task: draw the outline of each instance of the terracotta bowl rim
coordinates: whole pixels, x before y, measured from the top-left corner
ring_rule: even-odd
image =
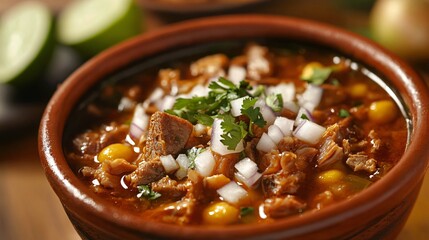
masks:
[[[429,139],[429,130],[427,124],[429,120],[428,108],[429,100],[427,88],[422,79],[404,62],[378,45],[365,38],[335,27],[307,20],[286,17],[244,14],[240,15],[204,18],[171,25],[156,31],[149,32],[111,48],[90,60],[69,77],[58,89],[48,104],[41,121],[39,132],[39,153],[47,178],[66,209],[84,219],[89,218],[111,223],[122,228],[141,233],[158,234],[165,237],[183,237],[188,238],[218,236],[250,236],[267,235],[281,231],[290,231],[290,236],[298,235],[304,232],[316,231],[335,224],[354,216],[362,216],[376,206],[381,207],[380,211],[393,207],[390,200],[395,198],[399,191],[403,191],[403,197],[423,178],[428,166],[429,148],[423,146],[423,140]],[[180,226],[138,219],[137,216],[121,210],[109,204],[87,188],[69,168],[62,149],[62,141],[64,125],[68,115],[77,102],[73,102],[96,83],[98,79],[91,79],[86,82],[80,81],[91,74],[107,75],[136,60],[141,57],[135,48],[148,43],[157,47],[152,40],[176,38],[181,46],[195,41],[186,37],[187,33],[204,32],[209,36],[198,36],[197,43],[207,42],[211,39],[222,38],[220,32],[241,27],[245,33],[227,33],[229,39],[245,38],[252,35],[250,28],[261,36],[276,36],[307,41],[330,47],[342,53],[355,56],[363,64],[379,64],[374,68],[384,75],[388,75],[406,102],[412,117],[413,128],[409,145],[402,159],[387,175],[367,189],[350,199],[318,211],[283,219],[267,224],[236,225],[227,227],[218,227],[198,228],[198,226]],[[287,33],[273,33],[277,29],[294,30]],[[122,56],[129,54],[123,61],[116,56]],[[113,66],[113,70],[106,70],[109,66]],[[170,51],[173,44],[168,42]],[[369,59],[359,59],[364,57]]]

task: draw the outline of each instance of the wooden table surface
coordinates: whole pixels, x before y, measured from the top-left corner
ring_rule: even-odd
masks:
[[[33,126],[12,135],[0,137],[0,240],[30,240],[34,239],[55,240],[59,239],[68,240],[74,240],[79,238],[65,214],[59,201],[46,180],[42,169],[39,163],[37,148],[37,121]],[[348,9],[339,11],[331,1],[317,0],[308,0],[292,1],[281,0],[270,2],[264,5],[237,10],[228,13],[242,13],[251,12],[276,14],[303,17],[325,22],[339,26],[355,29],[359,29],[366,26],[369,12]],[[428,173],[418,199],[409,219],[398,237],[399,240],[407,240],[411,239],[420,240],[429,239],[429,175]],[[170,14],[161,14],[144,10],[149,31],[153,30],[167,24],[190,18],[184,15],[178,16]],[[71,0],[40,0],[47,4],[56,12]],[[425,78],[429,83],[429,63],[415,67]],[[21,0],[0,0],[0,13],[8,8]]]

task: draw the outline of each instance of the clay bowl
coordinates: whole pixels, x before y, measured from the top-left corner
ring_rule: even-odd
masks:
[[[211,18],[191,21],[172,26],[140,36],[110,49],[92,59],[70,76],[54,95],[47,107],[41,122],[39,140],[39,150],[42,164],[49,182],[61,201],[68,216],[81,236],[86,239],[137,239],[146,238],[199,239],[242,239],[246,238],[275,239],[352,239],[377,239],[394,237],[399,233],[407,218],[417,197],[423,178],[428,167],[429,149],[425,144],[429,137],[428,90],[420,77],[402,61],[377,45],[361,37],[330,26],[298,19],[269,16],[244,15]],[[65,125],[73,108],[79,104],[83,96],[93,87],[108,76],[139,60],[176,49],[224,40],[253,39],[262,37],[296,41],[316,44],[322,47],[333,49],[375,70],[396,89],[410,118],[409,144],[401,160],[388,174],[368,188],[350,199],[333,205],[316,212],[310,212],[276,221],[269,224],[237,225],[225,227],[213,227],[181,226],[142,220],[132,213],[118,208],[104,200],[86,187],[74,174],[65,160],[62,143]]]

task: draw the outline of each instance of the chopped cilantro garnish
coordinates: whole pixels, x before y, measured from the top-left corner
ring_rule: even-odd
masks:
[[[259,107],[256,107],[254,106],[257,101],[257,99],[255,98],[245,98],[242,105],[241,113],[249,118],[251,122],[255,124],[260,127],[264,127],[266,123],[266,121],[264,120]]]
[[[223,120],[221,124],[224,134],[220,137],[222,137],[221,142],[230,150],[234,150],[239,143],[243,139],[247,136],[247,125],[245,122],[241,121],[237,123],[235,122],[235,118],[228,114],[222,116]]]
[[[332,68],[330,67],[314,67],[310,76],[302,78],[302,80],[304,80],[308,82],[313,84],[320,85],[324,83],[328,78],[332,72]]]
[[[248,215],[253,214],[254,210],[254,208],[252,207],[242,207],[240,210],[240,216],[243,217]]]
[[[309,120],[309,118],[306,114],[302,114],[300,118],[305,120]]]
[[[206,149],[202,148],[192,147],[191,149],[187,150],[187,156],[189,160],[189,169],[195,169],[195,158]]]
[[[139,193],[137,195],[138,198],[146,198],[150,200],[154,200],[162,196],[161,195],[161,194],[152,190],[148,185],[138,185],[137,188]]]
[[[346,118],[350,116],[350,113],[345,109],[340,109],[339,113],[337,114],[342,118]]]
[[[273,109],[273,111],[278,112],[282,110],[283,106],[283,99],[281,94],[269,94],[266,99],[266,103],[269,107]]]
[[[188,98],[178,98],[172,108],[172,109],[165,111],[171,114],[181,117],[195,124],[197,122],[208,126],[212,124],[212,121],[207,116],[211,117],[231,111],[230,110],[231,106],[229,101],[246,96],[252,96],[248,92],[252,87],[245,81],[240,82],[238,86],[226,79],[221,77],[218,81],[214,81],[210,83],[209,88],[210,90],[208,96],[203,96]]]

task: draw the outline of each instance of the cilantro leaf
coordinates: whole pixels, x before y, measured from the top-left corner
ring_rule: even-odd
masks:
[[[302,114],[300,118],[304,120],[310,120],[308,116],[306,114]]]
[[[139,193],[137,195],[138,198],[142,198],[142,197],[146,198],[150,200],[154,200],[162,196],[161,195],[161,194],[152,190],[148,185],[138,185],[137,188]]]
[[[223,120],[221,124],[221,128],[222,128],[224,133],[221,136],[221,142],[230,150],[234,150],[240,142],[240,141],[246,137],[248,133],[246,129],[248,127],[246,123],[242,121],[238,123],[235,122],[235,118],[228,114],[222,116]]]
[[[345,109],[340,109],[339,113],[337,114],[342,118],[346,118],[350,116],[350,113]]]
[[[282,110],[283,108],[283,99],[281,94],[271,94],[266,97],[266,103],[269,107],[273,109],[273,111],[278,112]]]
[[[260,111],[260,109],[259,107],[255,107],[257,100],[256,98],[245,98],[242,105],[241,113],[246,116],[255,124],[260,127],[264,127],[266,123]]]
[[[252,207],[242,207],[240,210],[240,216],[243,217],[248,215],[253,214],[254,210],[254,208]]]
[[[199,123],[206,126],[211,126],[213,123],[214,119],[210,116],[206,114],[198,114],[200,115],[196,115],[195,118],[198,122]]]

